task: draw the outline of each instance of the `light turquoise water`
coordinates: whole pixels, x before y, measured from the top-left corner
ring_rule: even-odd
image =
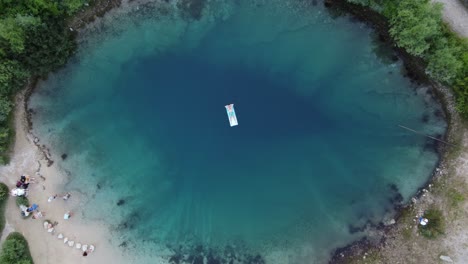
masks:
[[[376,56],[370,29],[347,18],[331,18],[322,6],[299,1],[214,1],[205,7],[201,20],[195,21],[180,17],[174,6],[159,8],[140,7],[125,15],[118,15],[103,21],[103,25],[88,33],[77,55],[65,69],[51,76],[32,97],[30,104],[35,111],[34,130],[50,146],[59,165],[70,174],[68,189],[85,193],[89,196],[83,218],[108,221],[116,247],[123,242],[128,253],[139,257],[138,263],[153,263],[148,260],[158,255],[168,259],[180,253],[195,257],[212,251],[211,259],[229,259],[226,252],[237,252],[243,263],[260,263],[246,258],[257,254],[268,263],[302,263],[323,262],[332,249],[362,236],[357,230],[369,222],[376,224],[392,217],[394,204],[401,196],[405,202],[426,182],[438,159],[431,141],[397,127],[399,123],[436,136],[445,133],[445,123],[436,113],[441,110],[424,87],[418,87],[402,76],[400,62],[391,63]],[[235,103],[239,126],[230,128],[223,105]],[[64,162],[59,162],[62,152],[69,156]]]

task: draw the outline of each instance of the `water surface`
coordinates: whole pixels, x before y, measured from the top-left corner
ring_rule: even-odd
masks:
[[[109,223],[116,246],[124,242],[129,253],[139,257],[138,263],[150,263],[149,259],[159,256],[167,259],[178,253],[228,258],[236,251],[243,263],[256,263],[247,259],[258,254],[269,263],[301,263],[324,262],[331,250],[362,236],[365,225],[391,219],[395,203],[407,201],[427,180],[438,159],[432,141],[397,127],[402,124],[435,136],[444,134],[445,123],[437,114],[441,110],[424,88],[413,85],[401,72],[401,63],[384,60],[377,56],[371,30],[344,17],[332,18],[322,6],[300,1],[214,1],[204,8],[201,19],[197,20],[171,6],[160,8],[142,6],[126,15],[110,18],[98,29],[89,33],[78,54],[67,67],[44,82],[31,99],[31,107],[35,110],[34,129],[53,148],[56,159],[64,152],[69,157],[59,165],[71,175],[67,189],[83,192],[89,196],[82,216],[90,220],[103,220]],[[224,106],[235,103],[239,126],[230,128]]]

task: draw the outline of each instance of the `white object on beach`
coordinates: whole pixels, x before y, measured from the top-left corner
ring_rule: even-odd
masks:
[[[73,246],[75,242],[73,241],[69,241],[68,244],[71,248]]]
[[[47,228],[49,224],[49,223],[50,222],[46,221],[43,223],[44,229],[48,229]]]
[[[453,263],[453,260],[448,256],[441,255],[440,258],[442,260],[446,262]]]
[[[89,252],[91,252],[89,253],[94,252],[95,248],[94,245],[90,245],[89,248]]]
[[[53,228],[49,228],[47,231],[47,232],[52,233],[54,232],[54,228],[52,227]]]
[[[228,116],[230,125],[231,127],[239,125],[238,124],[238,123],[236,115],[234,108],[234,104],[230,104],[225,106]]]
[[[87,251],[88,247],[88,245],[84,244],[86,245],[82,245],[82,249],[84,252]]]
[[[423,218],[420,220],[420,224],[423,226],[427,225],[428,221],[429,222],[427,218]]]
[[[82,247],[81,243],[76,243],[76,249],[81,249],[81,245]]]
[[[62,239],[63,238],[63,234],[60,233],[57,237],[58,239]]]
[[[69,239],[67,238],[69,237],[65,237],[64,239],[64,243],[67,243]]]
[[[11,191],[11,195],[16,197],[19,196],[26,196],[26,190],[24,189],[18,188],[13,189]]]

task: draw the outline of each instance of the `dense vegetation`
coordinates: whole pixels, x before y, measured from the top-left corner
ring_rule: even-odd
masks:
[[[27,241],[21,234],[17,232],[12,232],[14,233],[9,234],[6,239],[3,245],[1,254],[0,255],[0,263],[5,264],[33,264],[33,260],[30,253]]]
[[[29,81],[45,75],[63,65],[74,50],[75,46],[72,33],[66,26],[66,20],[84,4],[85,0],[0,0],[0,163],[5,163],[9,145],[13,132],[11,128],[11,111],[13,107],[12,96]]]
[[[429,76],[440,82],[453,87],[457,97],[457,107],[460,113],[466,118],[468,118],[468,41],[457,36],[449,30],[442,20],[441,15],[442,5],[433,3],[429,0],[346,0],[350,2],[370,7],[383,15],[388,19],[390,26],[390,35],[394,38],[396,45],[404,49],[410,54],[422,58],[426,63],[426,71]]]
[[[8,200],[9,192],[8,185],[7,187],[4,183],[0,183],[0,234],[2,233],[5,226],[5,212],[7,200]]]

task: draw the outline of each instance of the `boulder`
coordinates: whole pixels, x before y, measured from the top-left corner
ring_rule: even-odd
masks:
[[[446,262],[453,263],[453,260],[448,256],[441,255],[440,258],[442,260]]]

